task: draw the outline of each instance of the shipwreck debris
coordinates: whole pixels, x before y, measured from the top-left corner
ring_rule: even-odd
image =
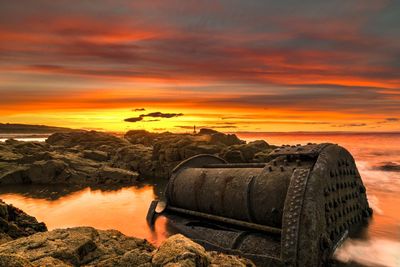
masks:
[[[261,266],[325,266],[329,264],[332,254],[349,233],[360,227],[372,214],[372,210],[369,206],[366,195],[366,191],[352,156],[346,149],[334,144],[326,143],[290,146],[283,146],[274,150],[270,155],[267,163],[229,164],[221,158],[211,155],[198,155],[184,161],[173,170],[165,193],[166,203],[156,201],[151,204],[147,217],[148,221],[151,225],[158,214],[168,217],[168,227],[193,239],[207,248],[227,253],[236,254],[249,258]]]

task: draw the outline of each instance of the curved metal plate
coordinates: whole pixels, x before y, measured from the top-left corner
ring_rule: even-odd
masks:
[[[296,266],[297,259],[298,243],[298,239],[300,223],[300,216],[302,211],[303,203],[304,196],[307,184],[308,177],[310,172],[309,169],[296,169],[293,173],[291,179],[285,202],[283,216],[282,234],[281,241],[281,257],[286,266]]]

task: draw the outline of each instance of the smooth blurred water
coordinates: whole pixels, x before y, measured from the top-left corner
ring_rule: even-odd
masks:
[[[372,220],[364,235],[360,238],[347,240],[342,247],[337,250],[335,257],[346,262],[355,262],[368,266],[400,266],[400,172],[387,172],[374,169],[383,162],[391,162],[400,163],[400,134],[339,134],[297,133],[240,133],[239,137],[249,141],[259,139],[263,139],[272,144],[298,144],[329,142],[340,144],[349,150],[354,157],[367,190],[368,199],[374,211]],[[73,189],[56,187],[30,186],[7,187],[1,186],[0,191],[0,199],[13,204],[30,214],[45,222],[50,229],[83,225],[88,225],[101,229],[117,229],[126,234],[147,239],[157,245],[168,236],[165,218],[156,221],[155,229],[150,229],[146,223],[145,218],[150,202],[155,198],[159,197],[164,190],[165,182],[158,182],[124,188],[108,189]]]

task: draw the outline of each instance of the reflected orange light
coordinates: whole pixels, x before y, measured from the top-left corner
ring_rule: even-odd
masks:
[[[15,194],[5,194],[0,196],[6,203],[11,203],[41,221],[45,222],[49,230],[60,228],[64,228],[78,226],[91,226],[98,229],[116,229],[129,236],[134,236],[140,238],[144,238],[158,246],[167,236],[165,219],[157,220],[154,230],[149,228],[145,219],[148,208],[152,200],[156,197],[153,192],[153,187],[149,186],[141,188],[130,187],[115,191],[111,191],[103,192],[99,190],[91,190],[88,188],[55,200],[51,201],[43,199],[37,199]]]

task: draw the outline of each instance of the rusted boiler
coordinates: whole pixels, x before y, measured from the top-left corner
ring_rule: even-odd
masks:
[[[303,146],[282,146],[270,154],[270,161],[266,163],[236,164],[228,164],[223,159],[210,155],[199,155],[184,161],[174,169],[167,186],[164,203],[152,202],[147,218],[150,223],[159,215],[166,216],[170,230],[184,234],[210,249],[243,256],[251,259],[260,266],[327,266],[335,249],[350,233],[366,222],[372,213],[367,200],[366,191],[352,156],[347,150],[337,145],[336,144],[310,144]]]

